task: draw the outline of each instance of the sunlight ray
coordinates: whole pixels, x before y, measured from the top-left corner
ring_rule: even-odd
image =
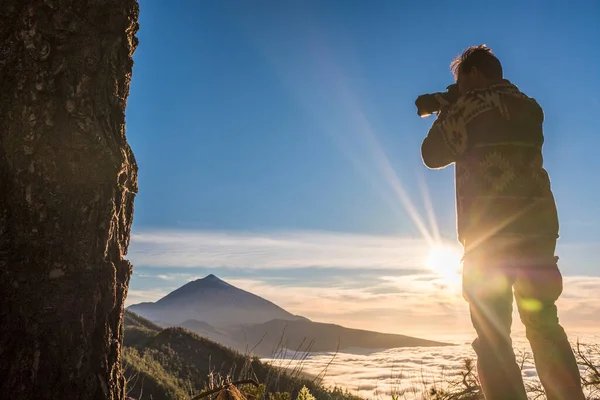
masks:
[[[422,219],[397,175],[395,171],[392,167],[387,156],[379,143],[374,133],[370,128],[361,132],[368,137],[372,145],[371,149],[372,153],[389,185],[391,186],[398,199],[423,237],[430,245],[435,242]]]
[[[508,217],[503,221],[499,223],[487,232],[484,232],[479,235],[478,239],[468,244],[469,250],[474,249],[505,227],[509,225],[527,212],[534,208],[537,204],[533,203]]]
[[[428,187],[424,177],[421,172],[419,175],[419,184],[425,208],[433,237],[436,242],[440,242],[441,238],[439,228],[435,214]]]
[[[431,245],[435,242],[425,223],[417,210],[391,164],[362,108],[359,104],[356,96],[347,83],[346,75],[340,66],[333,59],[331,53],[326,47],[324,40],[315,41],[315,50],[319,53],[317,58],[321,63],[323,73],[328,73],[328,82],[334,85],[336,94],[341,100],[346,110],[345,114],[353,118],[359,134],[366,142],[371,159],[375,162],[380,174],[385,180],[396,197],[425,241]],[[342,139],[338,138],[337,143]]]

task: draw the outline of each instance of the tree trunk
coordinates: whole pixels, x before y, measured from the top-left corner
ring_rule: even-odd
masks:
[[[137,0],[0,0],[0,399],[125,399],[124,380],[121,373],[120,348],[123,337],[122,315],[131,272],[131,264],[123,258],[127,251],[133,214],[134,197],[137,191],[137,166],[125,135],[125,108],[128,95],[136,40],[138,9]]]

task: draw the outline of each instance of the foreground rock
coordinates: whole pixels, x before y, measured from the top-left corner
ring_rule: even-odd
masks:
[[[125,399],[124,384],[120,363],[123,307],[132,267],[123,257],[127,253],[137,182],[137,167],[125,135],[125,108],[128,95],[136,38],[138,10],[137,0],[1,0],[0,5],[0,365],[0,399]]]

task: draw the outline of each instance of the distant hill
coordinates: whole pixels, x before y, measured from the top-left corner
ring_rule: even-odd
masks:
[[[157,332],[163,329],[162,327],[138,315],[133,312],[129,312],[125,311],[123,318],[124,325],[129,329],[135,328],[138,329],[146,329]]]
[[[338,350],[365,349],[384,349],[406,347],[418,347],[447,346],[447,343],[438,342],[401,335],[381,333],[377,332],[347,328],[338,325],[321,323],[304,320],[289,321],[281,320],[273,320],[263,324],[256,324],[234,332],[230,331],[229,336],[237,342],[247,341],[251,348],[256,346],[255,353],[263,355],[274,354],[274,350],[278,350],[277,346],[292,350],[311,352],[329,352]]]
[[[177,326],[188,320],[193,320],[206,323],[213,327],[227,327],[267,322],[274,319],[293,320],[301,317],[296,316],[267,300],[231,285],[211,274],[207,277],[190,282],[172,292],[155,302],[148,302],[131,305],[128,309],[152,321],[171,326]]]
[[[282,348],[310,352],[325,352],[355,348],[364,349],[384,349],[402,347],[429,346],[442,346],[448,344],[401,335],[389,334],[347,328],[337,325],[313,322],[306,318],[292,314],[269,301],[227,283],[213,275],[190,282],[172,292],[154,303],[142,303],[130,306],[129,310],[155,322],[169,326],[181,326],[203,337],[244,353],[252,349],[254,355],[262,357],[271,357]]]
[[[227,330],[218,329],[213,327],[206,322],[193,320],[187,320],[182,323],[177,325],[197,334],[200,336],[230,348],[246,353],[246,347],[242,345],[242,342],[239,342],[232,338]]]
[[[126,387],[127,395],[135,399],[172,400],[187,399],[201,392],[209,383],[211,375],[214,382],[218,384],[219,378],[229,376],[232,380],[254,378],[265,386],[260,389],[273,394],[279,392],[293,394],[306,385],[318,400],[361,400],[356,397],[339,391],[330,391],[320,387],[320,381],[306,379],[301,371],[291,372],[262,363],[259,359],[245,356],[240,353],[201,337],[181,327],[171,327],[163,329],[157,325],[129,311],[125,311],[124,320],[125,326],[123,356],[123,365],[127,383]]]

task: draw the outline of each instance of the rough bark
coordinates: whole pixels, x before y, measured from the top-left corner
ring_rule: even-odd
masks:
[[[124,399],[124,380],[121,373],[120,348],[123,336],[122,315],[132,267],[123,257],[127,251],[133,214],[134,197],[137,192],[137,166],[125,135],[125,113],[136,41],[138,10],[137,0],[0,0],[0,399]]]

